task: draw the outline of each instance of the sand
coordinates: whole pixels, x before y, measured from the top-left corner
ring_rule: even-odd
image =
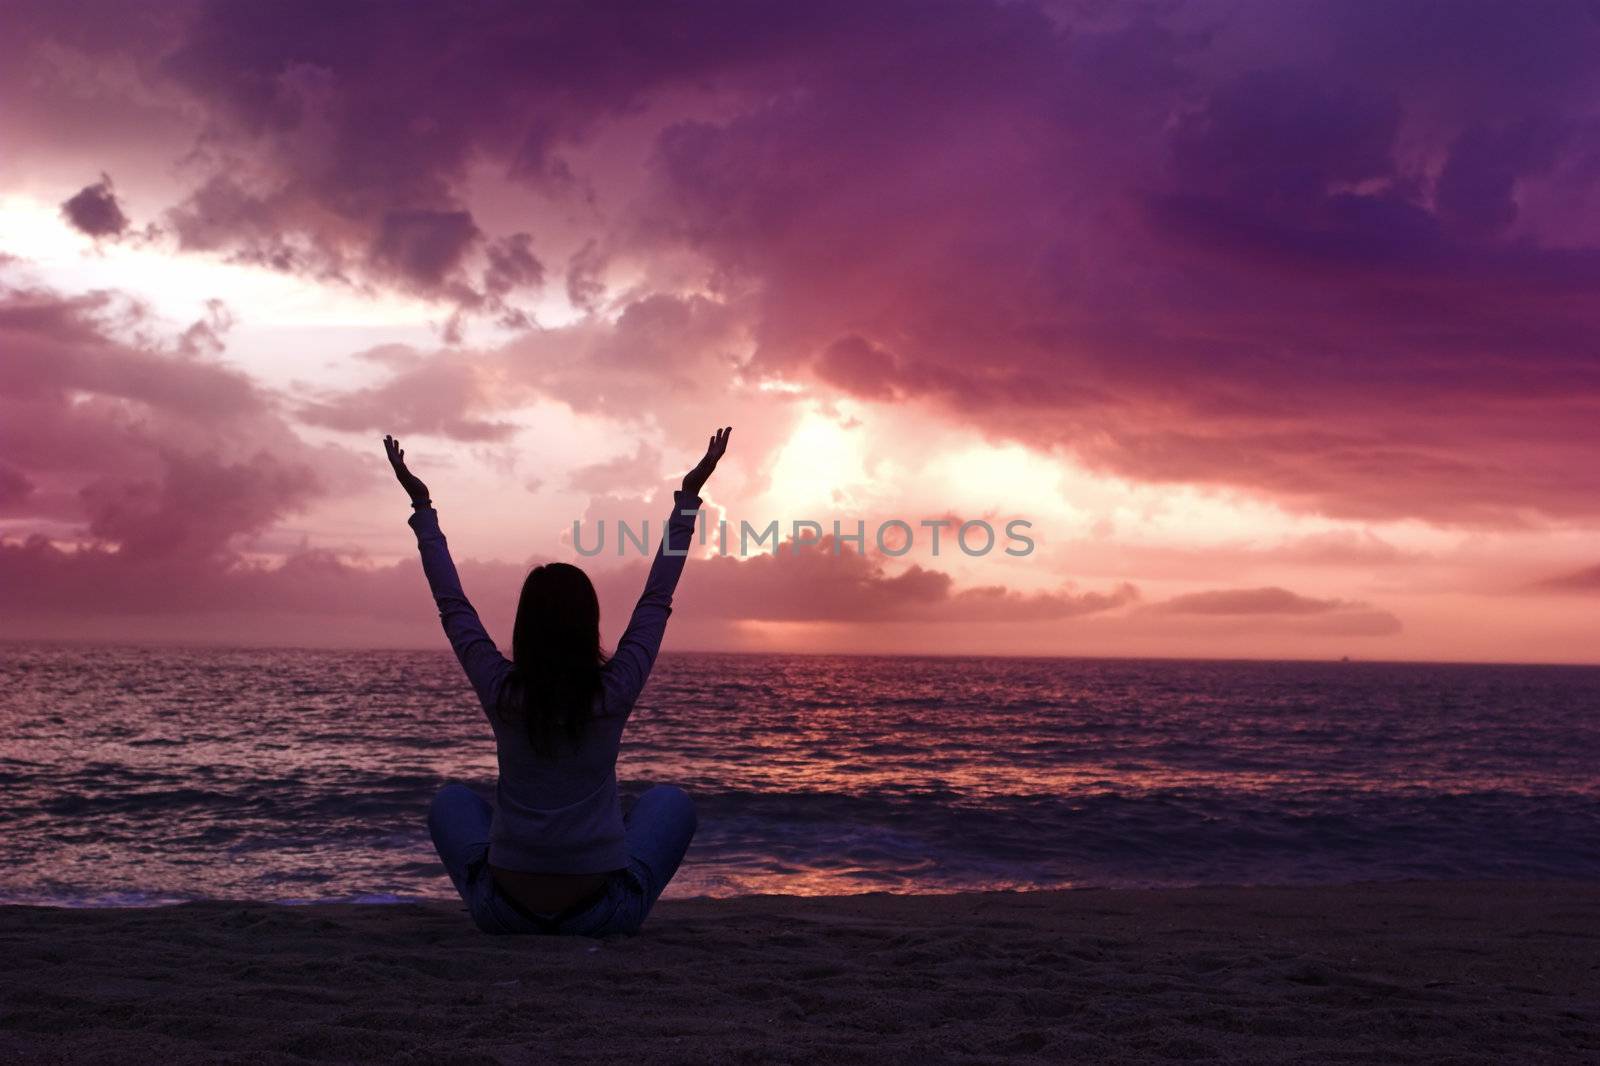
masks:
[[[775,896],[662,902],[643,935],[630,939],[495,938],[476,933],[457,904],[292,907],[218,902],[145,909],[0,908],[0,1062],[383,1062],[387,1063],[1122,1062],[1600,1062],[1600,884],[1405,883],[1318,888],[1226,888],[804,898]]]

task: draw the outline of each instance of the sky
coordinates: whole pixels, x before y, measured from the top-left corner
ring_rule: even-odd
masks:
[[[1600,10],[1591,3],[1408,2],[986,2],[249,4],[9,0],[0,19],[0,637],[327,646],[443,646],[381,438],[393,432],[432,493],[469,594],[504,647],[523,574],[551,558],[583,564],[601,590],[604,639],[616,640],[647,561],[616,549],[618,520],[659,533],[675,486],[717,425],[734,426],[733,446],[704,495],[709,530],[679,589],[668,650],[1598,662],[1600,650]],[[737,528],[775,521],[782,546],[739,555]]]

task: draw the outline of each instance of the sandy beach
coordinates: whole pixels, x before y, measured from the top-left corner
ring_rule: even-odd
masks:
[[[279,905],[215,902],[146,909],[0,908],[0,1060],[8,1062],[417,1062],[465,1064],[563,1062],[914,1062],[1083,1061],[1600,1062],[1600,884],[1410,883],[1317,888],[1220,888],[664,901],[644,934],[632,939],[491,938],[474,932],[459,905]]]

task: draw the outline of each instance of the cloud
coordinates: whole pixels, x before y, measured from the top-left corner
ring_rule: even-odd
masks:
[[[1262,552],[1266,557],[1287,562],[1319,566],[1387,567],[1414,564],[1425,558],[1421,553],[1404,550],[1368,530],[1339,530],[1293,537]]]
[[[35,485],[23,472],[0,462],[0,509],[22,502],[34,491]]]
[[[491,295],[503,296],[521,287],[537,288],[543,284],[545,273],[544,265],[531,253],[532,237],[527,233],[515,233],[490,244],[487,251],[489,264],[485,277],[485,285]]]
[[[440,291],[460,269],[467,253],[482,237],[469,212],[462,210],[412,210],[387,211],[380,219],[372,250],[372,261],[425,292]]]
[[[1213,590],[1182,595],[1147,608],[1162,613],[1235,615],[1244,614],[1315,614],[1344,609],[1351,606],[1344,601],[1335,599],[1324,600],[1305,597],[1277,587]]]
[[[824,350],[814,369],[821,379],[854,395],[870,400],[892,400],[898,396],[897,385],[900,375],[893,355],[854,334],[835,341]]]
[[[1364,603],[1339,599],[1321,599],[1300,595],[1280,587],[1269,587],[1208,590],[1180,595],[1142,608],[1143,612],[1155,615],[1198,616],[1223,620],[1271,619],[1275,625],[1290,625],[1306,633],[1373,636],[1391,635],[1402,631],[1401,621],[1389,612],[1375,609]]]
[[[634,454],[580,467],[569,476],[568,488],[596,495],[636,489],[657,483],[663,456],[659,450],[640,441]]]
[[[352,432],[373,430],[435,433],[470,442],[506,440],[518,427],[493,415],[545,396],[563,402],[579,413],[603,415],[629,423],[692,419],[694,433],[702,432],[698,412],[708,388],[721,394],[720,407],[730,407],[726,393],[740,375],[740,351],[747,343],[736,309],[709,297],[650,294],[626,303],[613,321],[591,315],[564,327],[531,330],[496,348],[476,350],[445,348],[426,353],[390,346],[361,358],[390,366],[392,376],[377,386],[342,391],[328,390],[300,406],[296,415],[306,423]],[[672,418],[674,405],[684,413]]]
[[[8,357],[0,366],[0,381],[9,400],[32,402],[59,401],[71,393],[90,393],[141,403],[155,409],[211,423],[261,414],[269,405],[266,397],[247,376],[216,363],[174,357],[138,334],[149,322],[146,307],[115,292],[102,290],[71,297],[40,288],[0,288],[0,338],[4,339]]]
[[[311,447],[300,440],[278,413],[275,398],[242,373],[209,358],[226,319],[225,309],[208,305],[206,316],[172,341],[160,340],[144,306],[112,291],[69,297],[39,288],[0,289],[0,448],[7,461],[0,475],[0,504],[10,516],[74,525],[83,543],[101,546],[120,567],[158,560],[196,567],[232,558],[239,540],[259,534],[322,495],[358,483],[363,476],[340,449]]]
[[[1104,592],[1062,590],[1025,594],[997,585],[968,588],[952,594],[946,611],[950,617],[965,621],[984,621],[1019,622],[1073,618],[1113,610],[1136,602],[1139,598],[1138,590],[1131,583],[1123,582]]]
[[[508,440],[518,429],[514,423],[485,416],[530,395],[527,389],[518,389],[468,354],[446,350],[436,358],[411,361],[392,347],[371,359],[398,363],[403,369],[381,385],[346,391],[330,391],[298,404],[295,417],[308,424],[351,432],[374,431],[439,434],[467,442],[495,442]]]
[[[1559,575],[1536,582],[1528,588],[1534,591],[1591,593],[1600,591],[1600,564],[1574,572]]]
[[[270,565],[204,552],[193,556],[174,549],[153,554],[133,553],[101,545],[67,551],[38,536],[18,541],[0,540],[0,579],[9,591],[0,605],[0,623],[34,618],[144,616],[160,620],[158,631],[188,619],[216,618],[209,639],[230,640],[229,626],[242,635],[268,621],[278,632],[316,643],[339,643],[384,622],[387,635],[415,643],[437,639],[437,620],[419,564],[412,557],[384,567],[316,548],[290,553],[281,564]],[[948,574],[914,565],[895,575],[848,548],[835,556],[826,542],[793,555],[787,543],[779,556],[695,558],[676,598],[676,609],[699,626],[759,621],[826,623],[854,626],[893,621],[941,625],[1060,621],[1113,610],[1136,600],[1137,592],[1127,584],[1104,592],[1057,591],[1025,594],[994,585],[958,590]],[[457,557],[463,585],[492,631],[508,637],[519,587],[529,565]],[[609,633],[618,634],[642,588],[648,565],[642,559],[623,566],[592,570]]]
[[[247,547],[291,514],[364,483],[373,472],[338,449],[314,447],[300,440],[282,416],[282,399],[215,357],[228,323],[227,309],[212,304],[198,323],[165,340],[143,305],[110,291],[69,298],[45,289],[11,288],[0,292],[0,342],[11,357],[0,365],[0,508],[10,517],[48,521],[73,531],[68,536],[0,539],[0,580],[9,592],[0,611],[12,631],[32,618],[51,618],[61,625],[143,618],[165,619],[152,632],[204,632],[209,636],[307,633],[337,643],[347,618],[389,639],[426,640],[433,621],[414,562],[383,566],[317,548],[292,551],[279,566],[252,560]],[[778,555],[699,559],[679,599],[686,613],[708,623],[775,622],[842,626],[1058,624],[1116,613],[1139,603],[1132,584],[1022,592],[997,582],[960,588],[949,573],[915,564],[899,568],[826,538],[797,552],[787,543]],[[1141,609],[1150,616],[1301,616],[1305,632],[1364,635],[1395,632],[1397,620],[1356,602],[1311,599],[1275,588],[1201,592]],[[598,510],[636,509],[637,501],[614,496],[662,458],[642,443],[633,454],[577,471],[575,481],[598,496]],[[524,564],[463,560],[462,568],[486,617],[508,620]],[[646,569],[642,561],[595,572],[610,620],[626,617]],[[402,374],[440,374],[450,363],[393,346],[366,353],[370,361],[397,366]],[[690,307],[657,303],[647,313],[684,326],[695,318]],[[602,360],[628,357],[603,335],[592,350]],[[435,415],[422,408],[405,416],[424,423]]]
[[[1203,37],[1149,24],[1058,28],[1017,4],[1001,11],[963,7],[900,37],[871,65],[839,68],[820,56],[803,91],[722,121],[683,122],[662,135],[660,207],[721,267],[759,292],[759,365],[787,372],[809,365],[822,380],[868,399],[921,396],[999,432],[1071,450],[1098,467],[1140,480],[1227,483],[1270,494],[1291,507],[1362,519],[1407,516],[1473,524],[1516,524],[1522,507],[1563,515],[1593,514],[1600,495],[1581,454],[1595,445],[1597,366],[1582,353],[1598,321],[1578,295],[1600,278],[1600,252],[1552,228],[1464,225],[1468,197],[1450,191],[1441,207],[1435,161],[1451,154],[1466,168],[1471,129],[1519,121],[1521,108],[1486,103],[1441,68],[1420,84],[1404,55],[1408,17],[1364,20],[1360,37],[1324,6],[1284,5],[1296,14],[1244,9]],[[1550,72],[1539,95],[1570,123],[1514,137],[1504,161],[1518,190],[1590,152],[1558,131],[1582,121],[1595,76],[1575,62]],[[1475,8],[1472,41],[1510,69],[1551,43],[1518,29],[1512,9]],[[1559,10],[1564,31],[1595,43],[1596,21],[1580,6]],[[1251,73],[1231,71],[1225,56],[1238,34],[1256,36]],[[959,66],[940,61],[960,25],[969,43]]]
[[[277,566],[252,559],[248,546],[291,514],[366,483],[373,471],[339,449],[313,447],[298,438],[283,415],[284,400],[216,357],[229,323],[226,308],[210,304],[197,324],[165,339],[145,307],[113,291],[68,298],[44,288],[9,288],[0,293],[0,343],[10,355],[0,366],[0,506],[8,516],[54,523],[70,534],[0,539],[0,580],[9,592],[0,611],[10,631],[48,617],[56,627],[155,618],[151,631],[250,639],[295,633],[325,644],[380,630],[385,640],[422,641],[432,636],[433,619],[414,560],[383,567],[322,549],[296,549]],[[827,538],[796,553],[699,559],[679,598],[686,615],[724,627],[759,622],[842,626],[1060,624],[1116,614],[1139,603],[1130,583],[1024,592],[995,582],[961,588],[947,572],[915,564],[898,568]],[[365,410],[344,394],[335,412],[354,412],[352,425],[382,409],[410,425],[447,425],[484,366],[391,346],[365,352],[367,361],[392,366],[409,387],[403,396],[368,395]],[[1308,632],[1359,634],[1393,632],[1393,616],[1341,601],[1317,601],[1270,589],[1183,597],[1145,612],[1196,617],[1219,611],[1310,615]],[[718,308],[711,304],[653,299],[616,325],[625,334],[643,321],[668,328],[654,338],[722,336]],[[525,564],[464,559],[460,569],[486,617],[508,623]],[[643,443],[631,455],[578,471],[575,481],[598,496],[599,514],[642,502],[614,496],[662,458]],[[595,572],[611,625],[625,617],[643,581],[644,562]],[[587,357],[605,368],[640,356],[616,334],[586,323]],[[659,373],[670,376],[711,356],[689,343]],[[438,411],[415,405],[428,394],[445,397]]]
[[[110,178],[102,173],[100,182],[85,187],[61,205],[63,214],[72,226],[87,235],[96,238],[121,236],[129,229],[129,223],[112,189]]]
[[[1515,3],[1480,3],[1442,20],[1430,5],[1349,5],[1320,1],[1070,6],[989,2],[756,5],[711,1],[638,6],[478,4],[471,18],[423,4],[394,8],[378,23],[329,5],[201,4],[162,16],[110,2],[67,18],[41,4],[18,9],[19,69],[38,85],[17,119],[35,153],[60,151],[35,111],[55,106],[79,133],[95,121],[81,100],[104,101],[104,125],[125,122],[135,96],[166,143],[188,121],[182,185],[163,216],[179,244],[366,290],[399,289],[514,325],[532,320],[517,300],[561,262],[573,304],[622,318],[522,336],[504,352],[519,381],[588,410],[631,410],[688,391],[692,369],[734,350],[745,381],[776,379],[929,410],[1138,481],[1230,485],[1328,516],[1502,527],[1600,514],[1600,366],[1592,357],[1600,251],[1596,226],[1600,18],[1581,0],[1543,5],[1537,20]],[[417,424],[476,440],[498,433],[495,412],[458,384],[456,413],[422,402]],[[370,394],[321,400],[320,424],[370,427]],[[115,100],[107,70],[133,87]],[[426,387],[419,372],[394,389]]]
[[[275,564],[251,558],[246,549],[288,516],[367,482],[373,470],[340,449],[307,445],[284,418],[282,399],[218,358],[231,316],[213,301],[198,322],[168,338],[143,304],[110,290],[70,298],[44,288],[0,288],[0,427],[0,508],[8,517],[54,524],[66,535],[0,539],[1,613],[11,631],[35,617],[59,626],[137,618],[163,619],[152,632],[247,634],[303,632],[336,641],[341,619],[359,619],[390,634],[430,635],[433,619],[414,560],[385,567],[322,549],[301,548]],[[1127,585],[1104,593],[1067,590],[1025,594],[994,585],[957,590],[950,575],[914,565],[896,574],[855,552],[832,553],[830,541],[793,555],[698,560],[692,609],[713,621],[796,620],[850,624],[880,620],[950,622],[1061,619],[1113,609],[1137,595]],[[338,406],[300,405],[303,421],[353,428],[383,412],[390,424],[468,434],[454,414],[486,390],[480,364],[388,346],[362,353],[368,361],[396,367],[400,377],[367,393],[341,395]],[[463,560],[462,574],[478,588],[485,616],[508,618],[525,565]],[[641,443],[633,454],[577,470],[573,482],[591,492],[627,489],[661,464],[660,452]],[[689,337],[700,336],[696,304],[656,299],[623,318],[624,333],[642,318]],[[643,562],[595,573],[610,616],[626,617],[645,575]],[[639,355],[608,333],[593,338],[591,357],[610,365]],[[596,505],[628,508],[640,501],[601,494]],[[484,424],[485,439],[497,439],[501,427]]]
[[[907,621],[939,624],[1060,620],[1112,610],[1137,600],[1137,591],[1127,583],[1101,593],[1066,589],[1025,594],[997,585],[957,589],[951,575],[913,563],[897,573],[888,572],[882,562],[836,542],[830,535],[795,552],[793,541],[785,541],[775,554],[716,555],[698,564],[695,582],[683,592],[684,609],[713,617],[767,621],[844,622]]]

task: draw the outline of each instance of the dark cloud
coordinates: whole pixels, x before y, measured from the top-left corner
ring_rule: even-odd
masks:
[[[129,229],[129,221],[123,212],[112,187],[110,178],[102,174],[100,182],[85,187],[61,205],[63,214],[73,227],[93,238],[121,237]]]
[[[1599,183],[1600,16],[1583,0],[1542,4],[1536,19],[1517,3],[1354,5],[1327,0],[1065,7],[981,0],[767,5],[710,0],[647,5],[483,2],[470,13],[434,6],[196,4],[157,16],[122,5],[19,9],[20,36],[90,60],[33,76],[79,129],[68,87],[104,96],[101,69],[129,69],[145,97],[200,120],[168,221],[180,244],[361,287],[393,286],[513,325],[530,322],[515,295],[546,280],[540,254],[566,258],[565,287],[576,306],[599,309],[607,264],[640,276],[615,327],[561,331],[589,363],[548,355],[551,339],[534,333],[507,349],[519,379],[594,411],[669,397],[703,358],[683,341],[697,323],[705,345],[739,335],[756,353],[748,374],[807,378],[872,400],[909,400],[1135,480],[1232,485],[1327,515],[1503,526],[1600,512],[1600,370],[1591,341],[1600,329],[1600,233],[1591,222]],[[527,215],[508,225],[475,190],[483,172],[524,189]],[[419,420],[481,437],[494,412],[476,408]],[[321,418],[359,425],[364,396],[324,399]],[[595,366],[646,374],[643,387],[596,388]],[[547,244],[543,225],[564,230],[566,244]]]
[[[87,531],[97,540],[117,546],[120,559],[129,563],[149,557],[169,557],[189,561],[223,556],[237,536],[263,531],[325,491],[312,467],[284,460],[263,449],[238,462],[224,462],[213,456],[161,451],[158,470],[148,479],[132,480],[120,476],[100,478],[85,484],[79,493],[88,516]]]
[[[6,508],[10,505],[23,502],[33,491],[35,487],[33,483],[22,471],[0,462],[0,509]]]
[[[835,341],[826,348],[818,359],[815,370],[821,379],[857,396],[875,400],[891,400],[897,396],[896,385],[901,378],[893,356],[858,336],[852,335]]]
[[[955,64],[938,52],[961,15],[900,36],[868,65],[840,68],[820,59],[803,92],[721,122],[682,123],[662,136],[663,218],[673,218],[706,255],[759,288],[761,365],[789,371],[808,364],[827,382],[874,400],[897,394],[932,397],[959,413],[1034,443],[1066,447],[1096,466],[1143,480],[1231,483],[1275,495],[1291,506],[1344,516],[1512,524],[1524,513],[1594,514],[1600,485],[1580,456],[1596,444],[1600,365],[1587,356],[1598,312],[1579,295],[1600,280],[1600,251],[1553,228],[1520,231],[1507,219],[1488,224],[1495,196],[1588,151],[1563,136],[1588,115],[1595,71],[1572,64],[1542,88],[1551,112],[1526,131],[1509,107],[1484,108],[1451,71],[1417,82],[1406,15],[1316,39],[1339,14],[1319,5],[1288,5],[1297,15],[1245,11],[1204,37],[1153,33],[1147,25],[1061,29],[1037,24],[1009,50],[984,46],[1030,19],[1026,8],[961,10],[984,25]],[[1552,13],[1568,32],[1600,45],[1600,28],[1585,8],[1569,4]],[[1474,129],[1491,128],[1502,174],[1484,174],[1470,147]],[[1103,64],[1137,42],[1141,76],[1116,78]],[[1530,47],[1523,31],[1472,38],[1490,52]],[[1244,74],[1227,69],[1234,32],[1256,42]],[[1569,188],[1568,210],[1581,213],[1594,176]],[[1509,7],[1462,16],[1502,25],[1517,18]]]
[[[250,193],[228,174],[212,176],[179,204],[167,210],[165,221],[182,251],[225,252],[230,260],[265,267],[276,271],[306,274],[320,281],[349,282],[346,257],[333,249],[332,238],[282,224],[282,216],[288,211],[287,194],[260,196]]]
[[[894,574],[887,571],[882,562],[828,536],[798,549],[788,540],[773,554],[717,555],[696,564],[695,582],[681,595],[686,610],[719,618],[787,621],[971,623],[1059,620],[1108,611],[1133,603],[1139,594],[1127,583],[1105,592],[1082,592],[1070,589],[1025,593],[995,585],[958,589],[948,573],[914,564]]]
[[[761,60],[792,51],[784,29],[814,20],[723,3],[649,5],[556,3],[532,13],[522,4],[489,0],[465,14],[420,5],[370,13],[364,8],[302,2],[251,12],[227,3],[198,4],[160,60],[161,77],[188,90],[209,113],[202,155],[219,163],[218,176],[174,211],[173,224],[193,247],[231,248],[244,258],[326,277],[376,277],[474,310],[507,311],[499,285],[528,286],[541,276],[516,250],[517,234],[487,233],[462,191],[472,166],[485,163],[529,188],[560,197],[584,192],[565,155],[603,121],[633,114],[655,90],[703,81],[725,68],[760,68]],[[250,182],[232,180],[228,160],[250,158]]]
[[[482,239],[482,235],[468,211],[406,210],[386,212],[382,217],[375,238],[372,255],[373,262],[390,271],[399,279],[414,285],[422,292],[436,292],[444,287],[448,279],[457,274],[469,250]]]
[[[519,288],[538,288],[544,281],[544,266],[531,252],[532,236],[526,233],[517,233],[493,243],[488,248],[488,268],[485,275],[484,288],[492,295],[502,297]]]
[[[1553,166],[1564,137],[1560,131],[1532,121],[1525,121],[1497,129],[1476,124],[1463,131],[1452,145],[1436,185],[1435,196],[1438,212],[1448,223],[1469,236],[1491,236],[1507,229],[1516,221],[1518,211],[1515,196],[1518,180],[1527,175],[1542,172]]]

